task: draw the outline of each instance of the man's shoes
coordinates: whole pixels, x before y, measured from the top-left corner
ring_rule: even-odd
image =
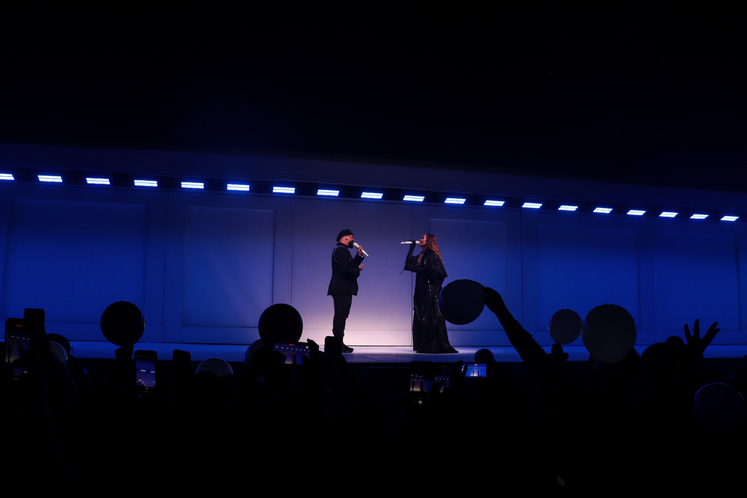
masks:
[[[341,352],[344,353],[351,353],[354,351],[353,348],[352,348],[348,346],[343,343],[341,347]]]

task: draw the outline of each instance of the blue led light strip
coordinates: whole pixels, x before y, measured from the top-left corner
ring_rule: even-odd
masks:
[[[274,186],[268,181],[258,181],[251,186],[247,183],[235,182],[227,183],[218,179],[213,179],[208,183],[197,181],[181,181],[171,177],[159,177],[150,179],[134,178],[129,173],[116,173],[87,176],[83,171],[63,171],[61,175],[47,174],[36,174],[29,170],[22,170],[13,172],[0,172],[0,182],[30,183],[35,182],[54,183],[70,185],[88,184],[121,187],[129,186],[173,189],[180,186],[184,189],[215,190],[226,189],[223,191],[290,194],[311,195],[365,199],[394,201],[398,199],[407,202],[423,203],[429,197],[431,204],[439,196],[444,204],[455,205],[474,206],[480,204],[486,207],[502,207],[541,210],[551,209],[563,212],[617,214],[645,218],[688,218],[694,220],[718,220],[724,222],[735,222],[744,217],[740,213],[718,214],[706,211],[694,213],[688,209],[687,215],[676,210],[666,210],[630,208],[617,203],[612,205],[595,207],[587,205],[565,204],[552,200],[540,202],[526,201],[512,197],[504,198],[486,198],[476,201],[474,194],[450,195],[444,196],[444,192],[428,191],[421,194],[409,194],[399,193],[402,189],[385,189],[361,190],[354,186],[347,186],[345,191],[334,188],[320,188],[312,182],[299,182],[294,186]]]

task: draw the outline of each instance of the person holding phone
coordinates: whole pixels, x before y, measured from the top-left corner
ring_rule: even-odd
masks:
[[[442,288],[443,282],[447,276],[436,237],[431,234],[424,234],[417,244],[422,248],[422,252],[416,256],[412,256],[416,244],[411,244],[406,260],[404,269],[416,273],[416,281],[414,297],[414,314],[412,327],[413,343],[413,349],[420,353],[458,353],[456,349],[451,346],[448,337],[444,318],[438,307],[438,299]]]
[[[332,296],[334,305],[333,330],[333,337],[343,338],[347,319],[351,308],[353,296],[357,295],[358,289],[357,279],[364,268],[362,263],[365,256],[363,248],[355,243],[353,232],[346,228],[337,235],[337,243],[333,249],[331,261],[332,274],[328,289],[328,295]],[[342,343],[342,353],[352,353],[353,349]],[[357,255],[352,258],[349,248],[357,248]]]

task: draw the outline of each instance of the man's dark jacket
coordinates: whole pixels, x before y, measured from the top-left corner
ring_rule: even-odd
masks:
[[[358,255],[353,259],[348,248],[343,244],[338,242],[333,251],[332,256],[332,275],[328,289],[328,295],[357,295],[358,289],[357,279],[360,273],[359,267],[365,257]]]

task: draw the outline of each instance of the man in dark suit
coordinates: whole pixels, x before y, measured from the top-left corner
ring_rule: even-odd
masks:
[[[362,247],[354,244],[353,232],[347,229],[340,232],[337,237],[337,243],[332,254],[332,275],[327,293],[333,297],[334,304],[333,335],[342,341],[344,334],[346,320],[349,314],[352,302],[352,296],[357,295],[358,289],[357,280],[363,268],[362,262],[364,258],[364,252]],[[342,353],[350,353],[354,350],[343,343],[342,348]],[[354,259],[350,253],[349,248],[357,247],[357,254]]]

